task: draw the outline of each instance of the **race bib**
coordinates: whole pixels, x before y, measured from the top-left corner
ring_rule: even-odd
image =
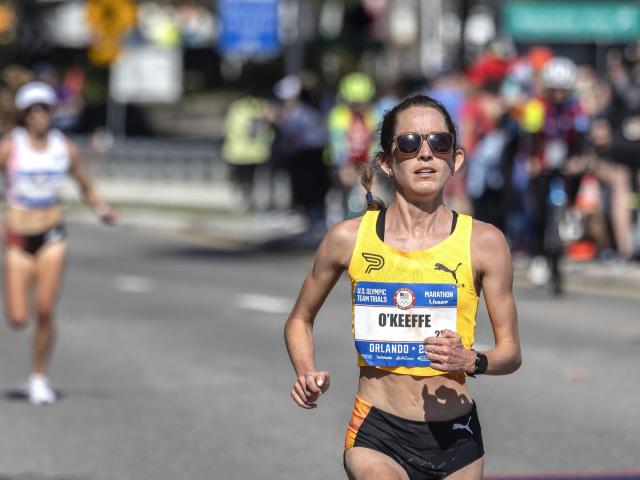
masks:
[[[457,315],[457,288],[455,284],[442,284],[359,282],[355,285],[354,296],[354,333],[356,349],[368,365],[392,367],[428,367],[430,363],[424,349],[424,340],[431,336],[439,336],[444,329],[455,331]]]
[[[16,199],[22,204],[31,207],[36,207],[50,205],[59,201],[59,193],[63,183],[66,174],[55,171],[49,172],[21,172],[15,175],[13,191]]]

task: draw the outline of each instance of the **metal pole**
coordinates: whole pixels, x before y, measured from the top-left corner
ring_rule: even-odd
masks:
[[[300,30],[300,2],[296,1],[285,1],[283,5],[284,9],[283,15],[284,31],[288,33],[285,46],[285,57],[284,59],[285,75],[296,74],[302,70],[304,61],[304,52],[302,42],[302,38]]]
[[[422,73],[427,77],[442,68],[444,55],[441,20],[443,11],[442,4],[442,0],[423,0],[419,2],[420,14],[420,62]]]
[[[121,103],[114,100],[111,94],[111,87],[108,91],[106,110],[106,128],[116,139],[120,139],[126,137],[126,104]],[[110,65],[109,70],[109,85],[112,80],[112,68]]]
[[[467,65],[467,62],[466,55],[467,57],[465,38],[464,34],[466,26],[466,21],[468,16],[469,10],[468,0],[460,0],[460,6],[459,10],[460,18],[460,37],[458,53],[458,65],[461,69],[465,69]]]

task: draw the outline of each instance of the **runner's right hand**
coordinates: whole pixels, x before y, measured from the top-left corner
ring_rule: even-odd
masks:
[[[317,408],[317,404],[315,403],[321,394],[327,391],[330,385],[330,376],[328,372],[324,371],[318,372],[308,372],[299,376],[291,391],[291,396],[296,403],[301,407],[307,409]]]

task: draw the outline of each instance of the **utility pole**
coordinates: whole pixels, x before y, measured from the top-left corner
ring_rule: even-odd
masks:
[[[284,65],[285,75],[296,74],[302,70],[304,61],[304,50],[302,40],[302,35],[300,29],[300,14],[301,4],[305,0],[285,0],[282,4],[280,15],[282,23],[281,29],[283,45],[285,50]]]
[[[469,10],[468,0],[459,0],[460,34],[460,36],[457,59],[458,63],[458,67],[462,70],[466,69],[467,63],[467,55],[465,39],[465,35],[466,21],[468,16]]]
[[[444,60],[444,52],[441,20],[443,12],[442,0],[422,0],[419,2],[420,14],[420,62],[421,70],[424,75],[429,76],[436,72],[442,67]]]

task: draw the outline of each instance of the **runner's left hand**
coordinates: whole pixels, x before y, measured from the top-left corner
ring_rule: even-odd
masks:
[[[462,343],[460,335],[450,330],[445,329],[439,337],[428,337],[424,343],[427,356],[431,361],[430,367],[437,370],[448,372],[469,370],[470,362],[475,362],[475,354],[469,350],[465,349]],[[470,359],[473,355],[473,360]]]
[[[106,224],[111,225],[115,224],[118,218],[118,212],[112,207],[108,205],[105,205],[98,207],[97,212],[102,222]]]

